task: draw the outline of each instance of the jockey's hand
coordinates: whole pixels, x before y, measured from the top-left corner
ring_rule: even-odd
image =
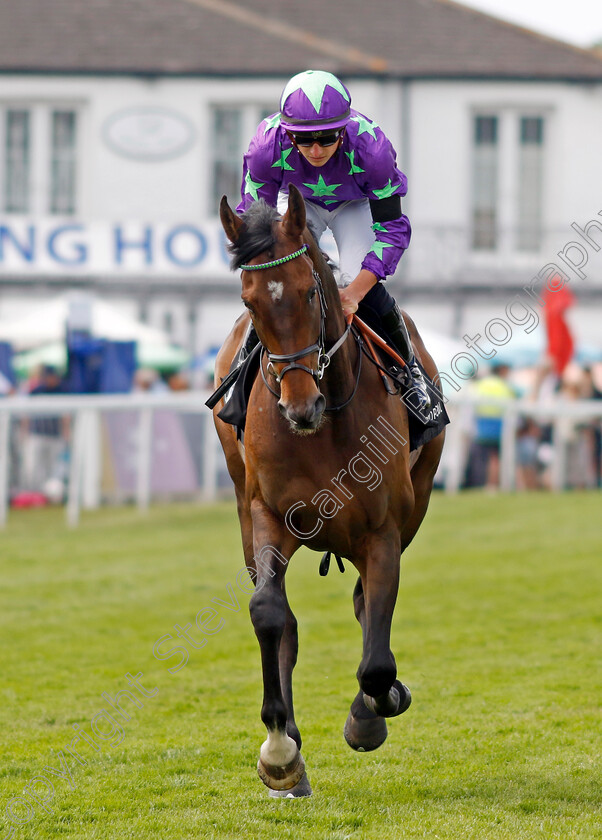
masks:
[[[343,288],[339,288],[339,292],[344,315],[347,316],[357,312],[359,301],[354,294],[352,288],[351,284],[348,286]]]
[[[357,311],[359,303],[367,293],[376,283],[378,279],[373,273],[363,268],[354,280],[348,286],[339,289],[342,307],[345,316],[353,314]]]

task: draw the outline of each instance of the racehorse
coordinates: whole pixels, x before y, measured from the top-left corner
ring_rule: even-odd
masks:
[[[302,544],[320,552],[330,551],[352,563],[359,575],[353,594],[354,612],[363,632],[363,654],[357,673],[359,688],[343,730],[348,744],[357,751],[377,749],[387,736],[386,718],[405,712],[411,701],[409,690],[397,679],[396,664],[390,645],[391,623],[398,590],[401,553],[409,546],[425,515],[443,445],[444,432],[410,454],[407,407],[401,399],[385,392],[377,367],[362,361],[362,351],[344,316],[334,275],[306,225],[305,205],[300,192],[292,184],[284,217],[260,200],[241,217],[222,198],[219,215],[233,255],[233,268],[241,268],[242,300],[248,311],[239,318],[216,359],[216,384],[227,374],[247,330],[250,316],[262,346],[260,369],[249,396],[243,447],[233,427],[218,418],[222,402],[213,409],[216,426],[235,488],[246,565],[256,586],[250,599],[250,616],[260,645],[264,691],[261,715],[268,736],[261,748],[257,771],[273,796],[306,796],[312,794],[300,752],[301,738],[293,713],[292,675],[298,652],[297,623],[286,598],[285,576],[289,560]],[[411,320],[407,319],[416,352],[431,380],[437,376],[436,367]]]

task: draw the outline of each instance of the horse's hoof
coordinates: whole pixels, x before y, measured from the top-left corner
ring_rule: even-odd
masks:
[[[411,694],[409,688],[396,679],[387,695],[377,698],[364,694],[363,699],[367,708],[376,715],[380,715],[383,717],[394,717],[399,715],[406,711],[411,704]]]
[[[400,701],[398,710],[396,714],[399,715],[405,712],[410,707],[412,700],[410,689],[404,684],[397,680],[396,680],[394,684],[399,693]]]
[[[347,743],[353,750],[360,752],[366,752],[375,750],[383,744],[387,737],[388,733],[386,721],[383,717],[377,716],[366,718],[356,718],[350,710],[344,728],[344,736]]]
[[[352,749],[362,752],[376,750],[387,739],[387,725],[383,717],[376,715],[368,710],[364,702],[364,694],[360,689],[353,701],[344,728],[344,736],[347,743]]]
[[[299,750],[293,760],[288,764],[283,767],[270,766],[266,766],[260,758],[257,767],[258,774],[262,782],[270,789],[276,791],[288,791],[295,787],[301,780],[305,771],[305,763]]]
[[[268,793],[270,797],[277,798],[295,798],[308,797],[312,795],[312,790],[306,773],[304,772],[302,777],[298,783],[294,787],[287,790],[278,790],[270,789]]]

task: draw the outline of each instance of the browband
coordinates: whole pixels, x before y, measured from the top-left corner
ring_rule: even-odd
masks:
[[[288,255],[262,264],[252,265],[243,265],[239,266],[240,270],[253,271],[271,268],[287,262],[303,254],[308,250],[308,246],[305,244],[298,250]]]

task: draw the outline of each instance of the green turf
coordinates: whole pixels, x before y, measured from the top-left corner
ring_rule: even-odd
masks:
[[[0,618],[1,638],[0,731],[2,735],[0,837],[31,838],[236,838],[387,839],[436,838],[595,838],[600,834],[600,625],[601,496],[599,494],[435,497],[423,529],[405,556],[393,638],[401,678],[412,688],[413,705],[405,715],[390,722],[389,740],[376,753],[354,754],[341,737],[347,708],[356,690],[355,672],[360,656],[360,633],[350,605],[355,574],[317,576],[318,555],[299,552],[289,570],[289,594],[300,625],[300,659],[295,675],[297,719],[304,738],[304,754],[315,795],[310,800],[272,801],[254,772],[264,732],[260,719],[261,688],[258,649],[236,574],[242,565],[237,521],[233,505],[160,507],[145,518],[130,508],[87,514],[76,532],[65,529],[62,511],[12,512],[8,528],[1,537]],[[159,691],[122,723],[124,740],[97,753],[87,745],[80,748],[88,763],[80,766],[66,753],[73,781],[50,775],[56,792],[45,813],[39,804],[29,812],[22,791],[47,767],[60,767],[60,753],[74,736],[74,723],[90,732],[90,720],[108,704],[100,696],[127,688],[124,674],[143,672],[142,686]],[[213,603],[225,624],[200,651],[190,648],[189,663],[175,674],[166,670],[180,660],[153,658],[153,644],[178,624],[185,626],[216,597],[226,602],[228,582],[239,599],[238,613]],[[7,821],[7,803],[15,819],[30,820],[19,826]],[[44,798],[43,784],[36,782],[32,793]]]

